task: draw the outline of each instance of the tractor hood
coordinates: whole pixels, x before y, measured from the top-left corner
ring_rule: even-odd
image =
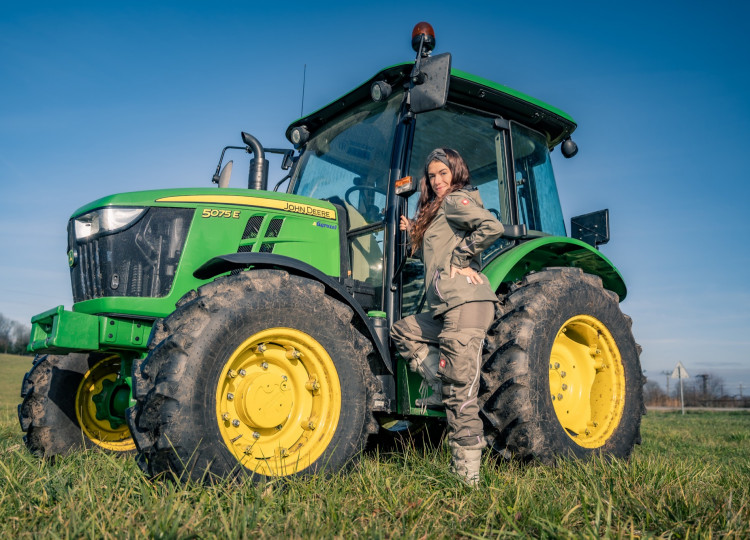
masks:
[[[68,257],[75,311],[93,314],[111,313],[137,315],[141,317],[162,317],[171,312],[178,299],[187,291],[198,287],[207,281],[193,277],[195,270],[214,257],[238,253],[272,254],[295,258],[334,278],[340,275],[339,244],[340,226],[336,207],[328,202],[301,196],[244,189],[197,188],[145,191],[113,195],[91,202],[74,213],[68,224]]]
[[[193,208],[206,205],[251,208],[261,208],[278,210],[336,221],[336,211],[334,205],[328,202],[297,195],[239,188],[234,189],[230,188],[218,190],[214,188],[183,188],[181,189],[153,190],[116,194],[98,199],[76,210],[70,218],[76,218],[97,209],[114,206],[121,207],[170,207]]]

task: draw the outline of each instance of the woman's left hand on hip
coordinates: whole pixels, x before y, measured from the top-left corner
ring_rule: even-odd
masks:
[[[457,275],[466,276],[470,283],[478,285],[482,283],[481,277],[477,271],[470,267],[462,268],[451,266],[450,271],[450,279]]]

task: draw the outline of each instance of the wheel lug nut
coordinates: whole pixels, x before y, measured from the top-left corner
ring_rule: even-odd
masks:
[[[232,400],[234,399],[234,394],[232,393],[228,393],[227,396],[227,400],[231,401]]]
[[[229,420],[229,413],[226,413],[226,412],[222,414],[222,419],[225,421]]]
[[[554,365],[554,369],[558,369],[560,366],[559,362],[555,362]]]
[[[244,454],[247,455],[251,455],[252,453],[252,448],[251,446],[247,446],[244,451]]]
[[[267,362],[263,362],[262,364],[261,362],[261,367],[263,370],[267,370],[268,368],[268,364]]]
[[[300,358],[301,356],[300,352],[294,348],[290,348],[292,349],[287,350],[285,355],[287,359],[291,360],[295,360]]]
[[[287,457],[289,454],[287,449],[285,448],[281,448],[279,451],[279,455],[282,457]]]
[[[237,376],[237,372],[233,370],[229,370],[228,375],[229,378],[235,378]]]
[[[557,398],[558,400],[562,400],[563,398],[563,394],[559,393],[557,396]]]
[[[258,353],[262,353],[266,351],[267,348],[265,343],[262,343],[258,345],[256,350]]]
[[[551,397],[552,401],[555,401],[556,399],[556,398],[553,394]]]
[[[232,425],[235,427],[239,427],[240,425],[240,421],[238,419],[234,419],[233,421],[232,419]]]
[[[240,369],[242,370],[239,370],[239,375],[242,377],[246,376],[246,371],[244,369]]]
[[[560,374],[560,376],[564,378],[565,376],[566,378],[566,372],[564,371],[563,370]]]
[[[256,431],[254,433],[253,431],[252,437],[255,439],[259,439],[260,437],[260,433]]]
[[[282,430],[283,426],[281,425],[277,425],[276,428],[277,432],[278,431]]]
[[[562,384],[562,389],[563,391],[567,390],[568,386],[566,384]]]
[[[287,381],[288,379],[289,378],[285,375],[282,375],[282,379],[283,381]]]

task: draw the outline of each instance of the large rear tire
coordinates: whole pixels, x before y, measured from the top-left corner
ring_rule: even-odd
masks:
[[[599,453],[626,459],[639,441],[641,417],[645,412],[642,393],[644,381],[639,360],[640,349],[632,336],[630,319],[620,311],[618,295],[604,289],[600,279],[575,268],[554,268],[528,275],[501,298],[500,315],[488,333],[488,343],[484,360],[482,393],[480,399],[491,446],[501,454],[552,464],[560,457],[586,458]]]
[[[40,355],[35,358],[32,368],[24,377],[21,392],[23,400],[18,409],[19,419],[27,448],[36,456],[49,458],[87,447],[119,453],[133,451],[135,447],[124,418],[112,412],[116,409],[124,410],[129,400],[130,391],[126,384],[118,380],[121,360],[117,355],[105,354],[70,354],[66,355]],[[120,407],[113,406],[125,403]]]
[[[212,476],[224,478],[248,475],[256,479],[342,469],[356,459],[369,433],[378,429],[369,405],[376,383],[366,360],[372,350],[371,343],[354,327],[352,309],[327,294],[322,283],[279,270],[256,270],[218,279],[183,297],[174,313],[157,325],[149,344],[150,353],[145,361],[134,364],[134,392],[137,404],[129,413],[129,422],[139,450],[139,464],[148,475],[171,473],[183,480],[205,481]]]

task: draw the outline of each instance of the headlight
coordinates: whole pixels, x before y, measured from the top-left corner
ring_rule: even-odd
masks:
[[[97,235],[109,233],[126,227],[133,223],[145,212],[146,208],[133,208],[109,207],[92,211],[79,217],[74,219],[76,241],[80,241]]]

